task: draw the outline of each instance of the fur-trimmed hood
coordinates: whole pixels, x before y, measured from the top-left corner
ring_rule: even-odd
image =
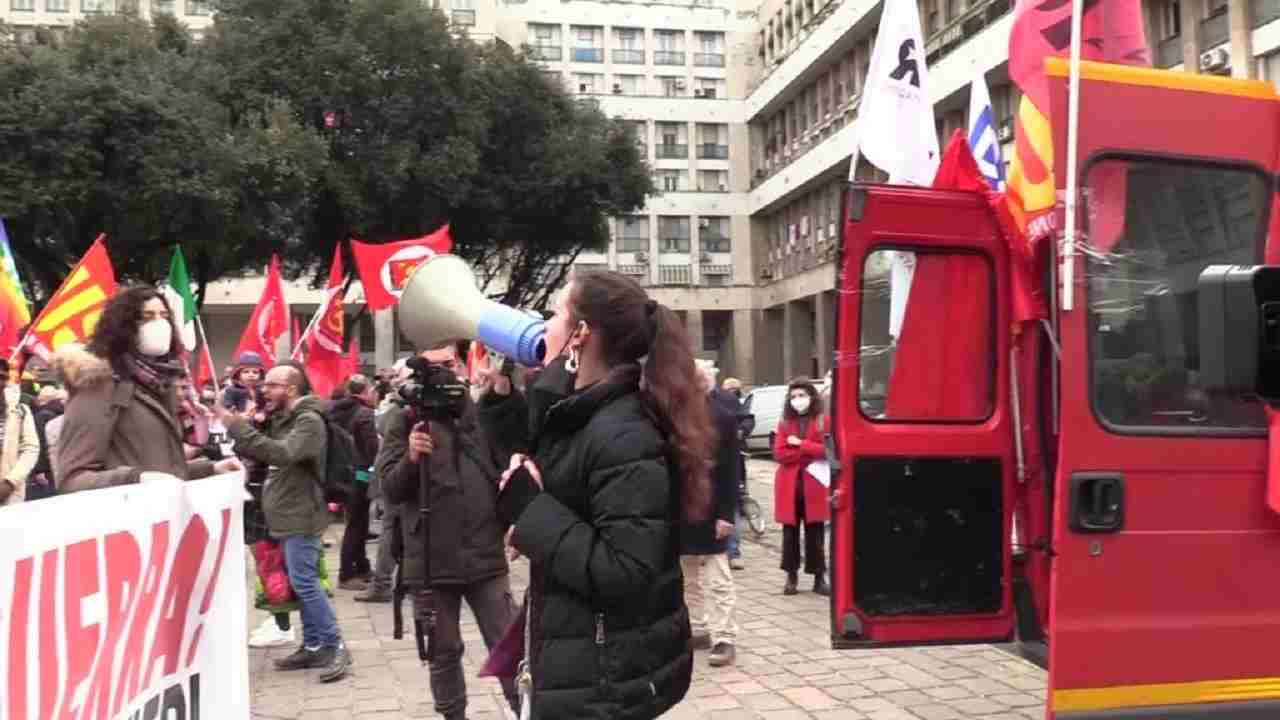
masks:
[[[53,360],[53,367],[63,379],[69,392],[74,392],[110,380],[113,376],[113,369],[106,359],[92,353],[84,346],[77,343],[70,343],[57,351]]]

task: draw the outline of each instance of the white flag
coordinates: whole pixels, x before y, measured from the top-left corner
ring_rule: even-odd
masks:
[[[994,190],[1004,190],[1005,172],[995,118],[984,74],[980,72],[972,81],[968,113],[967,141],[980,171]]]
[[[884,7],[858,114],[855,145],[850,171],[850,180],[854,179],[859,151],[871,163],[888,173],[890,183],[928,186],[932,184],[940,162],[938,140],[932,105],[927,90],[927,70],[918,10],[915,0],[885,0]]]

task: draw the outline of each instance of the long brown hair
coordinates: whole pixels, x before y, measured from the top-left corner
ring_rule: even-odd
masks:
[[[604,362],[611,368],[647,357],[643,369],[643,397],[672,445],[677,466],[682,474],[681,493],[682,516],[685,521],[701,521],[709,515],[711,495],[710,472],[715,438],[706,397],[694,361],[690,340],[682,322],[674,311],[649,299],[642,287],[631,278],[614,272],[591,271],[573,274],[570,302],[573,321],[583,321],[601,336]]]

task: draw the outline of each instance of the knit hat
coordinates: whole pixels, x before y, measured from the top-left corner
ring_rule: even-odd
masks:
[[[239,357],[237,363],[237,369],[248,367],[255,367],[261,369],[265,368],[262,358],[258,353],[250,351],[245,351]]]

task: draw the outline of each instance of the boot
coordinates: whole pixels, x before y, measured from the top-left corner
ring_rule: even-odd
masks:
[[[787,579],[783,591],[783,595],[796,595],[798,592],[798,577],[796,572],[792,571],[787,573]]]
[[[831,592],[824,573],[817,573],[815,577],[813,592],[818,595],[825,596],[829,596]]]

